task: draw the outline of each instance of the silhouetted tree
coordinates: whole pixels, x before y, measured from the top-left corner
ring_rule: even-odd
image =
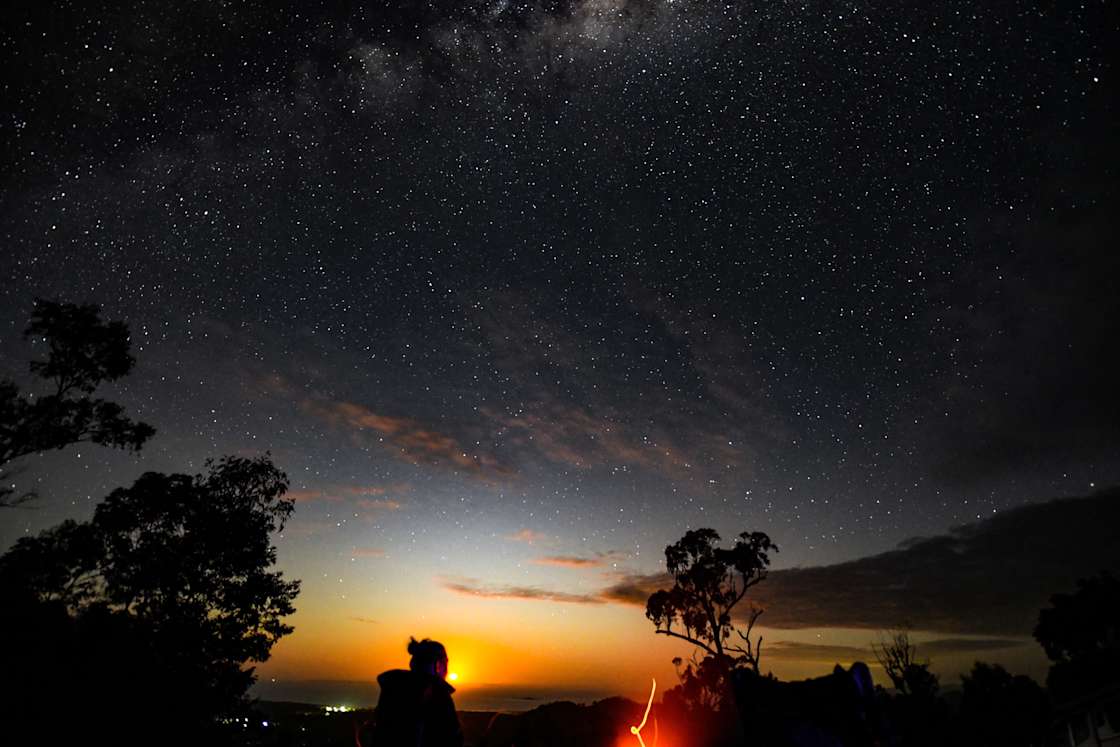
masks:
[[[958,730],[960,744],[982,747],[1041,747],[1046,744],[1047,733],[1050,723],[1050,706],[1046,693],[1035,681],[1024,675],[1013,676],[999,665],[976,662],[970,674],[961,676],[962,692]]]
[[[751,632],[763,609],[752,605],[746,614],[745,629],[735,628],[732,617],[733,609],[746,599],[749,589],[766,579],[770,551],[778,552],[778,548],[763,532],[742,532],[731,549],[717,547],[721,536],[713,529],[688,530],[682,539],[666,548],[666,567],[675,582],[672,589],[655,591],[647,600],[646,615],[656,625],[656,633],[686,640],[713,656],[730,658],[737,664],[749,664],[757,673],[762,639],[752,641]],[[731,643],[732,632],[741,640],[737,643]]]
[[[917,648],[910,640],[909,631],[903,628],[889,632],[885,638],[872,645],[876,658],[898,692],[903,695],[930,696],[935,695],[938,689],[937,677],[929,671],[929,661],[919,662],[917,658]]]
[[[1120,580],[1106,571],[1098,575],[1077,581],[1077,591],[1072,594],[1056,594],[1051,597],[1051,608],[1040,610],[1038,623],[1033,633],[1052,662],[1046,685],[1059,700],[1078,696],[1110,683],[1120,681]]]
[[[930,661],[918,661],[916,646],[911,642],[909,632],[905,627],[890,632],[873,647],[877,659],[899,694],[883,702],[888,720],[896,731],[901,744],[917,746],[946,744],[948,705],[939,697],[939,684],[937,676],[929,670]]]
[[[685,662],[679,657],[673,658],[673,663],[676,668],[680,684],[666,693],[666,697],[680,698],[683,706],[687,709],[694,709],[698,711],[718,711],[725,707],[726,702],[730,695],[726,685],[734,663],[727,657],[708,656],[701,659]]]
[[[284,580],[281,573],[271,570],[277,556],[269,535],[281,531],[294,506],[284,496],[288,479],[266,456],[254,459],[228,457],[208,463],[205,475],[145,473],[131,487],[116,489],[100,504],[89,522],[68,521],[35,537],[21,538],[0,560],[0,597],[14,613],[0,619],[4,642],[17,664],[6,673],[14,681],[22,675],[47,690],[22,695],[55,700],[58,682],[41,681],[42,670],[53,662],[71,682],[89,684],[73,694],[75,699],[93,699],[81,728],[86,735],[98,718],[117,717],[102,724],[117,743],[124,725],[136,722],[130,714],[161,714],[159,722],[174,724],[175,733],[158,740],[197,738],[213,727],[217,718],[237,712],[255,675],[245,664],[267,660],[273,643],[292,630],[282,619],[292,613],[300,582]]]
[[[655,623],[656,633],[685,640],[698,647],[698,654],[681,670],[681,659],[674,660],[681,683],[666,694],[666,703],[706,729],[708,741],[735,740],[738,726],[734,680],[745,671],[757,679],[762,639],[752,640],[752,628],[763,611],[751,604],[745,611],[743,627],[736,627],[733,614],[737,606],[748,600],[748,590],[765,579],[769,561],[769,552],[779,550],[763,532],[742,532],[730,549],[719,548],[719,534],[711,529],[689,530],[680,540],[666,548],[666,566],[674,581],[672,588],[656,591],[647,599],[646,616]]]
[[[0,380],[0,480],[9,472],[12,461],[28,455],[84,442],[137,451],[154,433],[152,426],[130,420],[119,404],[92,396],[102,383],[119,379],[130,371],[135,362],[129,351],[129,337],[126,325],[121,322],[102,322],[98,306],[65,304],[37,299],[25,337],[44,341],[48,348],[45,359],[31,361],[31,373],[48,383],[49,391],[40,395],[22,395],[16,383]],[[6,480],[0,487],[0,507],[9,507],[34,498],[32,493],[17,494]]]

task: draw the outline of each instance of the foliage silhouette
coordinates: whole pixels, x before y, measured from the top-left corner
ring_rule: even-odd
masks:
[[[46,358],[30,362],[30,373],[50,384],[51,390],[41,396],[24,396],[13,381],[0,381],[0,478],[10,474],[10,464],[21,457],[84,442],[137,451],[155,432],[151,426],[128,418],[119,404],[92,396],[102,383],[116,380],[128,374],[135,362],[129,351],[128,329],[121,321],[102,322],[99,306],[66,304],[37,299],[24,337],[44,340],[48,347]],[[0,507],[11,507],[34,499],[34,493],[19,494],[6,482],[0,489]]]
[[[204,475],[145,473],[131,487],[114,490],[97,508],[89,522],[67,521],[35,537],[21,538],[0,560],[0,598],[14,613],[0,618],[0,635],[12,663],[7,682],[30,682],[26,691],[5,694],[16,720],[32,718],[43,698],[57,699],[59,684],[43,677],[65,673],[67,690],[85,682],[91,690],[73,692],[74,701],[85,703],[82,735],[86,739],[100,727],[117,743],[130,741],[124,725],[133,725],[136,742],[152,739],[153,722],[175,723],[175,734],[161,736],[161,741],[204,738],[214,742],[217,719],[239,713],[255,674],[243,664],[267,660],[273,643],[293,629],[281,619],[291,613],[300,584],[270,570],[277,557],[269,535],[281,530],[295,505],[283,497],[288,479],[266,456],[253,459],[229,457],[209,462]]]
[[[880,693],[875,690],[869,668],[863,662],[854,662],[848,670],[837,664],[831,674],[798,681],[782,682],[771,676],[762,677],[747,667],[737,670],[734,677],[736,696],[740,711],[744,737],[733,744],[758,744],[770,747],[869,747],[892,743],[881,712]]]
[[[1047,677],[1047,686],[1058,701],[1074,698],[1106,685],[1120,681],[1120,581],[1106,570],[1096,576],[1079,580],[1074,594],[1059,593],[1051,597],[1051,607],[1041,610],[1033,634],[1053,663]]]
[[[929,671],[929,661],[921,662],[917,661],[917,648],[910,640],[908,629],[904,628],[888,632],[886,639],[872,645],[877,660],[898,692],[904,696],[931,697],[936,694],[938,687],[937,677]]]
[[[680,540],[665,549],[666,567],[675,582],[671,589],[655,591],[647,600],[646,615],[655,625],[655,633],[686,640],[698,647],[697,655],[682,670],[680,658],[674,660],[681,683],[666,693],[665,700],[672,710],[679,712],[683,720],[703,725],[703,730],[711,733],[701,737],[715,744],[721,738],[735,743],[741,737],[733,680],[737,673],[748,670],[757,678],[762,639],[752,640],[752,629],[763,610],[752,605],[747,609],[745,628],[736,628],[732,611],[746,600],[749,590],[766,578],[770,552],[779,550],[763,532],[741,532],[730,550],[719,547],[720,535],[713,529],[689,530]]]
[[[919,747],[945,744],[947,740],[948,705],[939,695],[939,678],[929,670],[930,662],[917,660],[917,648],[911,641],[907,626],[889,632],[879,643],[872,646],[877,659],[895,688],[897,696],[884,698],[884,714],[897,731],[896,736],[901,744]]]
[[[1035,681],[1024,675],[1012,675],[999,665],[976,662],[970,673],[961,676],[962,694],[957,733],[964,744],[979,747],[1015,747],[1022,746],[1041,747],[1047,743],[1047,732],[1050,725],[1050,704],[1046,693]]]
[[[740,716],[736,708],[734,688],[728,686],[736,671],[733,661],[727,656],[720,657],[709,655],[686,663],[683,668],[679,657],[672,660],[678,670],[679,684],[664,692],[660,713],[663,719],[686,727],[691,743],[699,745],[737,744],[742,740]]]
[[[731,693],[726,684],[732,676],[734,664],[729,657],[707,656],[699,660],[695,660],[684,663],[680,657],[674,658],[673,663],[676,668],[680,684],[667,692],[665,697],[670,699],[679,698],[683,709],[699,714],[708,714],[726,709],[731,703]]]
[[[689,641],[712,656],[730,658],[735,666],[750,665],[757,673],[762,638],[752,641],[751,632],[762,610],[752,605],[747,613],[745,631],[735,628],[732,618],[732,610],[746,599],[749,589],[765,579],[769,562],[769,551],[779,551],[764,532],[742,532],[731,549],[718,548],[719,534],[710,528],[687,531],[682,539],[666,548],[666,566],[674,581],[672,589],[655,591],[647,600],[646,615],[655,624],[657,633]],[[730,643],[732,632],[739,636],[741,643]],[[674,629],[678,624],[682,633]]]

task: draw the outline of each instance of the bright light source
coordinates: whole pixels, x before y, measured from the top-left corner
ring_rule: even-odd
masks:
[[[448,674],[448,679],[452,681],[457,681],[459,677],[457,673],[452,672]]]
[[[637,726],[630,726],[630,733],[635,736],[638,740],[640,747],[646,747],[643,739],[641,735],[641,731],[646,724],[652,706],[653,700],[656,690],[656,680],[653,678],[650,696],[641,723]]]

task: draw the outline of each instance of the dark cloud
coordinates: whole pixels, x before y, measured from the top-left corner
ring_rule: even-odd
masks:
[[[644,607],[650,595],[657,590],[670,587],[673,582],[672,577],[666,573],[662,574],[642,575],[638,574],[625,576],[602,591],[601,595],[604,600],[616,603],[638,605]]]
[[[996,651],[1025,646],[1038,646],[1037,642],[1032,639],[1022,638],[1018,639],[998,638],[949,638],[924,641],[917,644],[918,653],[922,656],[928,655],[953,654]]]
[[[909,540],[892,551],[836,565],[775,570],[755,590],[755,599],[766,611],[759,623],[771,628],[789,629],[822,627],[888,629],[907,624],[917,630],[1029,637],[1039,610],[1048,604],[1049,595],[1074,588],[1075,580],[1120,565],[1115,549],[1120,545],[1120,489],[1108,489],[1085,497],[1065,498],[1020,507],[934,537]],[[643,606],[651,593],[672,583],[668,574],[628,575],[600,592],[604,601]],[[1019,644],[1003,640],[970,641],[947,639],[927,645],[948,650],[990,650]]]
[[[1120,545],[1120,489],[1110,489],[1084,497],[1060,499],[1018,507],[938,536],[912,541],[893,551],[836,565],[775,571],[758,589],[757,600],[768,610],[761,621],[768,627],[788,628],[819,627],[890,628],[908,623],[917,629],[940,632],[1029,636],[1039,612],[1052,594],[1073,588],[1076,579],[1120,564],[1115,548]]]
[[[840,645],[820,644],[790,641],[776,641],[771,643],[765,643],[763,650],[763,656],[768,659],[817,662],[834,663],[848,663],[856,661],[874,662],[874,655],[870,648]]]
[[[858,660],[874,665],[877,660],[872,646],[852,646],[780,640],[765,643],[763,649],[766,658],[775,660],[847,664]],[[1032,639],[980,638],[947,638],[915,642],[919,659],[928,656],[947,656],[1004,650],[1029,645],[1038,646]]]

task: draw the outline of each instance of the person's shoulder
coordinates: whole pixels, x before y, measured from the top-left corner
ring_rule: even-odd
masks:
[[[377,678],[377,682],[382,688],[398,686],[404,685],[411,682],[414,678],[415,674],[409,670],[399,669],[393,669],[380,673]]]

